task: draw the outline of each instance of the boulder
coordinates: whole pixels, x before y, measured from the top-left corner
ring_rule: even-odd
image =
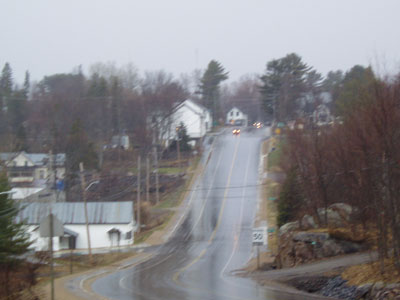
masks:
[[[321,247],[322,257],[329,257],[339,255],[344,253],[343,249],[340,246],[336,241],[329,239],[324,242]]]
[[[340,214],[336,211],[332,209],[328,208],[329,209],[325,210],[325,208],[319,208],[318,210],[318,214],[321,221],[324,222],[325,218],[325,211],[328,211],[327,212],[328,225],[331,226],[338,227],[342,227],[346,226],[347,222],[344,218],[342,218]]]
[[[313,260],[314,258],[314,254],[313,247],[311,244],[302,242],[296,242],[294,246],[295,262],[294,260],[295,265],[297,265],[309,262]]]
[[[316,244],[321,244],[329,238],[329,234],[328,233],[310,232],[298,232],[294,234],[292,238],[294,242],[300,242]]]
[[[313,217],[309,215],[304,215],[301,221],[301,228],[304,230],[314,229],[317,228],[317,225]]]
[[[361,244],[343,240],[336,240],[336,242],[342,249],[345,254],[348,254],[358,252],[364,250],[365,250],[365,246]]]
[[[279,234],[280,236],[292,231],[298,230],[299,228],[299,222],[297,221],[293,222],[291,222],[287,223],[280,227],[279,232]]]
[[[368,299],[365,297],[367,297],[371,290],[373,286],[373,284],[369,283],[370,284],[365,284],[358,287],[357,288],[355,295],[355,299]]]
[[[328,209],[330,209],[337,212],[341,217],[344,220],[348,222],[350,219],[351,214],[353,213],[353,209],[350,205],[343,203],[336,203],[329,206]]]
[[[371,290],[370,295],[372,299],[376,299],[374,298],[377,297],[378,293],[379,293],[384,289],[385,285],[383,282],[376,282],[373,286]]]

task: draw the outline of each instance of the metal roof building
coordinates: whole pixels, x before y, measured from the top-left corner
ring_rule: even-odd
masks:
[[[50,207],[52,207],[52,213],[64,224],[85,224],[85,219],[84,202],[68,202],[46,203],[37,203],[22,204],[22,208],[16,220],[18,222],[23,221],[28,225],[40,224],[40,221],[50,213]],[[130,224],[133,220],[133,202],[87,202],[88,220],[89,224]]]

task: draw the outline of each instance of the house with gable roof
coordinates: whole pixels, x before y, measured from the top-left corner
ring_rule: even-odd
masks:
[[[226,124],[235,125],[247,126],[248,124],[248,115],[242,112],[239,108],[235,107],[231,108],[226,115]]]
[[[62,236],[53,238],[53,246],[55,251],[70,249],[88,249],[88,243],[84,205],[84,202],[59,202],[55,203],[37,202],[21,204],[21,209],[16,219],[16,222],[24,222],[32,244],[31,248],[36,251],[48,250],[49,238],[41,237],[39,229],[41,221],[50,214],[50,207],[52,214],[63,224],[64,232]],[[98,248],[112,248],[132,245],[134,241],[134,231],[138,228],[134,218],[134,208],[132,202],[127,201],[123,202],[87,202],[88,222],[91,246],[93,249]]]
[[[66,157],[64,153],[50,155],[45,153],[27,153],[24,151],[21,152],[13,153],[0,153],[0,159],[6,168],[8,177],[11,185],[14,186],[36,187],[45,186],[51,176],[55,175],[55,178],[59,180],[63,180],[65,175],[65,161]]]
[[[190,99],[184,101],[175,105],[170,113],[162,117],[156,111],[148,120],[148,126],[156,131],[160,144],[165,147],[168,147],[172,141],[176,139],[177,135],[177,129],[183,124],[186,128],[187,133],[192,145],[205,136],[212,128],[212,118],[211,113],[207,108]]]
[[[172,113],[171,134],[172,139],[175,139],[177,134],[176,130],[182,122],[186,128],[188,137],[193,140],[199,139],[205,136],[212,128],[212,121],[211,112],[206,108],[190,99],[187,99],[175,107]]]

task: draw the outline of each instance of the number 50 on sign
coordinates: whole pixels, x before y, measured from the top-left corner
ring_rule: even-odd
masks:
[[[253,246],[254,245],[265,245],[266,243],[266,228],[262,227],[260,228],[253,228],[252,237]]]

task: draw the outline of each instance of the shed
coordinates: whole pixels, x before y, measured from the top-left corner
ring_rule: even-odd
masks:
[[[59,238],[54,238],[54,249],[58,250],[75,248],[80,249],[85,249],[88,247],[87,240],[84,203],[78,202],[36,203],[24,204],[16,220],[18,222],[24,222],[28,227],[28,231],[30,234],[30,239],[34,242],[32,246],[35,250],[43,250],[47,249],[47,238],[41,238],[37,229],[40,221],[50,213],[50,207],[52,212],[64,225],[64,235]],[[133,232],[137,226],[134,221],[133,206],[132,202],[87,202],[88,220],[92,248],[99,248],[119,246],[125,246],[133,244],[134,238]],[[117,230],[120,232],[120,239],[116,245],[115,238],[112,239],[108,231]]]

